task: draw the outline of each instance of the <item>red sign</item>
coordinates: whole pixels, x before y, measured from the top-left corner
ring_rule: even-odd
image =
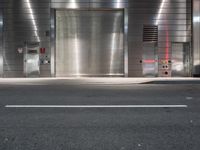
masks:
[[[40,53],[43,54],[45,53],[45,48],[40,48]]]

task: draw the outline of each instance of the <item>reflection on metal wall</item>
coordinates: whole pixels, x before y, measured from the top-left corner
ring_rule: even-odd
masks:
[[[169,65],[167,61],[171,59],[171,42],[191,42],[191,0],[153,0],[155,1],[147,0],[130,0],[128,6],[129,4],[129,76],[139,76],[137,77],[143,76],[143,64],[140,63],[140,60],[142,60],[143,52],[141,51],[143,47],[142,37],[143,25],[157,25],[158,27],[158,68],[158,72],[159,70],[158,76],[166,76],[165,72],[168,71],[167,67],[164,71],[163,66]]]
[[[143,44],[143,49],[142,53],[143,53],[142,59],[143,57],[141,64],[142,62],[143,72],[143,76],[148,77],[156,77],[158,74],[158,64],[156,56],[157,58],[157,46],[156,44],[158,43],[152,42],[147,42]]]
[[[0,78],[3,74],[3,16],[1,8],[0,9]]]
[[[127,4],[134,0],[51,0],[51,7],[54,8],[64,8],[69,9],[86,8],[103,8],[107,9],[114,8],[128,8],[129,5]]]
[[[193,74],[196,76],[200,76],[200,1],[198,0],[193,0]]]
[[[70,10],[66,11],[57,11],[56,14],[56,76],[74,76],[72,75],[80,76],[84,75],[95,76],[124,76],[124,63],[123,38],[124,30],[123,11],[121,10],[112,11],[108,10],[101,11],[99,10]]]
[[[54,57],[54,53],[50,53],[50,38],[47,34],[50,28],[50,8],[55,9],[94,9],[107,9],[126,8],[126,12],[128,12],[128,25],[123,28],[128,30],[128,56],[128,67],[128,74],[132,77],[143,76],[143,65],[140,61],[144,55],[142,50],[143,48],[143,25],[158,25],[158,50],[159,76],[164,76],[162,66],[172,58],[172,42],[191,42],[191,28],[192,30],[191,21],[191,0],[153,0],[155,1],[147,0],[0,0],[0,7],[3,11],[4,17],[4,33],[3,31],[4,43],[3,53],[4,61],[4,77],[23,77],[23,55],[18,54],[16,51],[18,47],[23,47],[25,41],[34,41],[41,40],[41,47],[46,47],[46,53],[43,57]],[[199,0],[194,0],[194,15],[193,19],[194,31],[193,37],[194,41],[193,43],[194,47],[193,51],[194,63],[194,74],[200,74],[200,46],[199,42],[200,36],[200,20],[199,16],[200,12],[200,4]],[[41,76],[50,76],[50,64],[41,66]]]
[[[35,43],[27,43],[25,44],[24,53],[24,73],[25,77],[39,77],[40,72],[39,61],[40,63],[39,56],[39,43],[37,42]]]
[[[4,50],[3,54],[4,60],[4,77],[24,77],[23,70],[23,54],[19,54],[17,51],[18,48],[24,47],[24,43],[28,41],[29,42],[33,42],[40,41],[42,47],[46,47],[46,55],[50,58],[50,53],[49,49],[50,39],[45,33],[50,29],[50,0],[0,0],[0,7],[3,8],[4,22]],[[51,66],[47,65],[41,69],[41,76],[49,76],[50,72],[50,67]]]
[[[171,71],[171,75],[175,77],[180,77],[180,76],[184,77],[188,77],[190,74],[190,55],[191,57],[190,50],[190,44],[188,43],[172,43],[172,58]]]

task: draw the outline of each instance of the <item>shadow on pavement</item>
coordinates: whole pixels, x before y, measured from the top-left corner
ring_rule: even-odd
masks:
[[[141,84],[200,84],[200,80],[169,80],[171,81],[167,80],[161,80],[157,81],[155,80],[156,81],[151,81],[140,83]]]

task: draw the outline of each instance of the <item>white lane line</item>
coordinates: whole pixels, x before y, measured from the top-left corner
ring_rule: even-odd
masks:
[[[189,106],[185,105],[7,105],[4,107],[9,108],[186,108]]]

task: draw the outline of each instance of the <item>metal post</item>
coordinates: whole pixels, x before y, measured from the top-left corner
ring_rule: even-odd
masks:
[[[124,71],[125,77],[128,77],[128,9],[124,9]]]
[[[0,75],[2,78],[3,74],[3,14],[1,9],[0,11]]]

